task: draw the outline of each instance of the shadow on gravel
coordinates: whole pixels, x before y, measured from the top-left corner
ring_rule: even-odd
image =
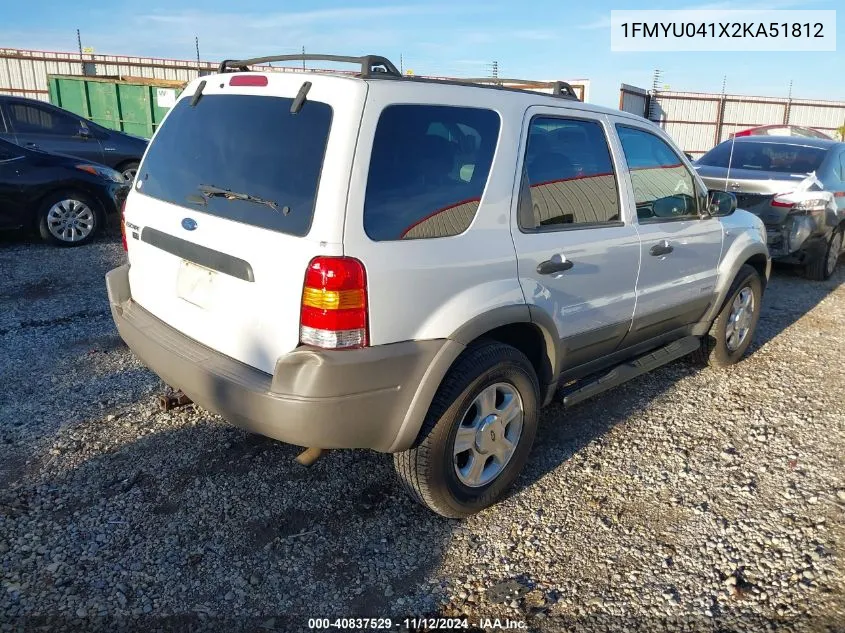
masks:
[[[774,265],[768,288],[764,296],[763,309],[751,353],[763,346],[792,325],[816,306],[845,282],[845,260],[843,260],[832,277],[824,282],[812,281],[805,278],[799,268],[783,265]]]
[[[531,458],[513,490],[511,496],[540,480],[543,476],[569,459],[584,447],[600,438],[635,413],[648,407],[651,402],[661,397],[678,382],[703,369],[690,359],[681,359],[565,411],[561,404],[555,403],[543,410]],[[805,315],[845,282],[845,263],[838,268],[832,278],[824,282],[814,282],[806,279],[793,267],[777,266],[773,271],[764,301],[756,336],[749,351],[750,356]]]
[[[126,439],[44,482],[22,486],[13,505],[3,505],[0,520],[19,523],[21,531],[45,531],[59,547],[45,553],[33,552],[26,590],[6,588],[6,607],[27,594],[76,596],[66,601],[67,610],[28,624],[108,631],[112,622],[120,630],[308,630],[308,617],[400,617],[438,614],[436,571],[459,523],[438,518],[410,501],[394,476],[390,457],[367,451],[334,451],[307,470],[292,460],[300,449],[241,431],[192,406],[165,413],[153,410],[150,398],[108,424],[128,427]],[[543,411],[533,454],[512,495],[529,486],[543,485],[542,478],[667,392],[678,382],[700,370],[682,360],[567,411],[557,404]],[[834,281],[818,284],[778,275],[765,302],[758,348],[810,310],[843,280],[842,270]],[[85,438],[80,437],[67,451],[83,450]],[[153,613],[176,614],[168,618],[153,618]]]

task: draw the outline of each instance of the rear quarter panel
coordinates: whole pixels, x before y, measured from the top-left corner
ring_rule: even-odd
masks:
[[[352,169],[344,235],[344,254],[361,259],[367,270],[371,344],[378,345],[407,340],[447,338],[472,318],[503,306],[525,304],[517,276],[515,248],[510,233],[511,200],[524,106],[515,100],[491,100],[487,106],[479,103],[479,90],[427,84],[403,86],[401,91],[392,91],[390,82],[371,82],[361,124],[359,140]],[[382,110],[387,106],[401,103],[487,107],[500,115],[500,134],[487,184],[474,220],[465,232],[451,237],[375,242],[365,234],[363,219],[364,202],[374,133]]]

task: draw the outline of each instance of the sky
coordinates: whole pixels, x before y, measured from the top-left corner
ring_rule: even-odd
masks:
[[[794,97],[845,100],[845,7],[839,0],[714,2],[653,1],[649,3],[615,0],[503,2],[468,0],[393,1],[357,0],[297,0],[285,2],[269,0],[219,0],[147,0],[129,3],[88,0],[61,3],[54,0],[0,0],[0,47],[64,51],[77,51],[76,28],[81,30],[82,43],[100,53],[187,59],[196,58],[194,36],[198,37],[202,60],[294,53],[301,51],[357,55],[366,53],[381,54],[419,74],[459,76],[488,76],[493,61],[498,62],[499,76],[532,79],[591,79],[590,102],[618,108],[620,83],[650,88],[655,68],[662,70],[662,84],[675,91],[720,92],[725,78],[727,93],[786,97],[792,80]],[[630,53],[610,52],[610,9],[726,9],[730,8],[837,9],[837,52],[811,53]]]

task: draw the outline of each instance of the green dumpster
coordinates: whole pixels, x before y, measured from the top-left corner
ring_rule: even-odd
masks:
[[[49,75],[48,79],[50,103],[75,113],[108,128],[147,138],[151,137],[169,109],[174,103],[184,83],[141,78],[120,78]]]

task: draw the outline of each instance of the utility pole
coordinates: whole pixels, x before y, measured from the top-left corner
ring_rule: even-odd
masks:
[[[492,73],[494,78],[498,78],[498,62],[494,60],[492,64]]]
[[[404,65],[403,54],[400,53],[400,74],[403,75],[404,75]]]
[[[787,102],[784,109],[784,113],[783,124],[785,125],[789,124],[791,116],[791,109],[793,82],[793,80],[790,80],[789,85]]]
[[[657,108],[656,95],[659,90],[663,70],[655,69],[653,79],[652,90],[649,101],[648,116],[649,120],[655,121]]]
[[[201,62],[199,46],[198,40],[198,36],[195,35],[195,45],[196,53],[197,67],[198,73],[201,69]]]
[[[302,62],[302,69],[304,70],[306,69],[306,65],[304,57],[305,55],[306,54],[304,44],[302,47],[302,53],[303,57]]]

